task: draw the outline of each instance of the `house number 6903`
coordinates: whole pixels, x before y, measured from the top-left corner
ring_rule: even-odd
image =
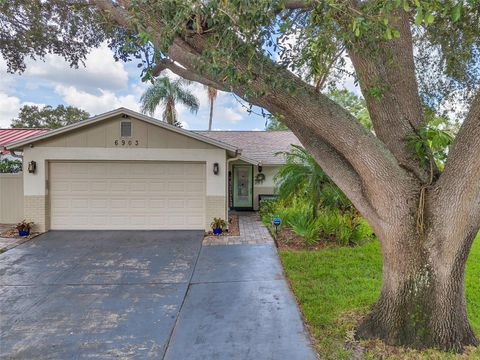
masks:
[[[139,145],[139,141],[137,140],[131,141],[133,140],[127,140],[121,139],[123,140],[116,140],[114,141],[114,145],[118,146],[119,145],[124,146],[126,145],[131,146],[133,145],[137,146]]]

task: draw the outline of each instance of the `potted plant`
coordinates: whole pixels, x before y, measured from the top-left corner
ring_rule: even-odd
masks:
[[[226,223],[223,219],[219,218],[214,218],[211,224],[211,227],[215,235],[218,235],[222,233],[223,229],[226,225]]]
[[[16,227],[18,231],[19,236],[26,236],[30,235],[30,231],[32,227],[35,224],[32,222],[28,222],[25,220],[24,220],[16,225]]]

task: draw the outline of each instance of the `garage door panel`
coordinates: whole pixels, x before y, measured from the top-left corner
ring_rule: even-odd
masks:
[[[193,181],[191,182],[187,182],[185,185],[185,191],[192,193],[197,193],[197,194],[202,192],[204,185],[204,183],[202,182],[197,182]]]
[[[153,180],[149,182],[148,186],[148,190],[153,193],[163,192],[166,191],[167,188],[166,183],[165,181],[159,181]],[[153,176],[155,176],[154,174]]]
[[[132,182],[130,185],[130,193],[133,194],[140,196],[148,196],[148,185],[146,182],[142,183]]]
[[[203,229],[205,216],[205,164],[178,163],[86,162],[64,163],[50,163],[51,229]]]
[[[70,191],[73,192],[77,193],[78,192],[89,192],[89,186],[88,182],[80,181],[71,181],[70,186]]]
[[[100,192],[104,192],[108,190],[109,184],[108,182],[102,181],[90,181],[90,189],[91,191]]]
[[[165,209],[166,207],[166,200],[164,199],[150,199],[149,206],[153,213],[156,210]]]
[[[129,182],[125,180],[116,180],[114,179],[109,181],[109,192],[113,194],[118,193],[121,195],[127,192],[128,192],[129,186]]]
[[[109,206],[109,201],[106,199],[91,199],[91,205],[90,205],[92,209],[95,209],[108,210]]]

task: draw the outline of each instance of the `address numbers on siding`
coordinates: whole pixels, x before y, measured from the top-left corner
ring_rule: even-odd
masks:
[[[139,140],[127,140],[123,139],[119,140],[118,139],[114,140],[114,145],[117,146],[138,146],[139,144]]]

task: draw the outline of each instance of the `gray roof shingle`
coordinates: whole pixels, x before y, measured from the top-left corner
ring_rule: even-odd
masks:
[[[302,145],[297,137],[290,131],[197,131],[198,133],[211,138],[234,146],[242,149],[242,156],[266,164],[283,164],[285,161],[283,156],[275,156],[275,153],[290,150],[291,144]]]

